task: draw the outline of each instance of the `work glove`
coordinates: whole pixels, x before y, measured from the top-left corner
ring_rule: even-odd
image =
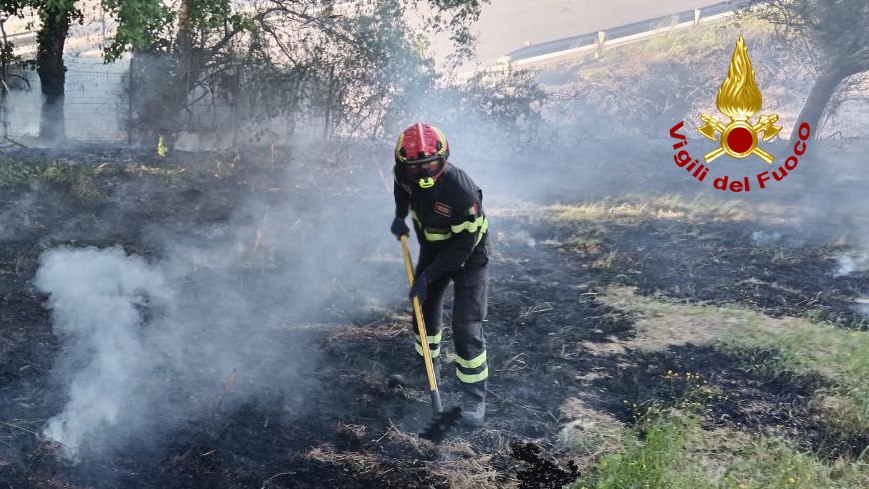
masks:
[[[426,272],[422,272],[415,280],[412,285],[410,291],[409,295],[411,302],[416,297],[422,305],[427,295],[427,291],[428,279]]]
[[[410,231],[409,227],[406,224],[404,219],[399,217],[395,217],[390,229],[391,233],[395,235],[397,239],[400,239],[400,236],[405,235],[409,235]]]

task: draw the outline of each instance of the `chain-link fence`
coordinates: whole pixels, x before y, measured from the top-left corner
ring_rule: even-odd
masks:
[[[66,74],[64,108],[66,135],[71,140],[87,142],[127,142],[130,138],[127,121],[129,117],[129,71],[127,63],[103,65],[69,63]],[[39,78],[34,69],[19,69],[19,76],[3,87],[4,92],[0,109],[0,135],[16,140],[26,140],[37,137],[39,133],[43,97],[41,93]]]
[[[146,145],[154,144],[159,136],[164,136],[168,144],[188,145],[192,149],[222,149],[233,144],[258,143],[274,144],[274,140],[292,134],[322,135],[329,133],[329,111],[313,101],[303,99],[311,97],[311,80],[299,80],[290,76],[277,80],[252,79],[245,66],[222,66],[218,76],[207,76],[182,91],[182,102],[172,101],[173,85],[179,78],[172,71],[171,60],[127,58],[116,63],[104,64],[92,60],[67,62],[64,105],[66,139],[77,142]],[[36,70],[19,67],[14,78],[0,88],[0,138],[24,142],[39,137],[43,95]],[[278,91],[294,95],[285,98],[294,102],[290,105],[263,99],[263,94]]]

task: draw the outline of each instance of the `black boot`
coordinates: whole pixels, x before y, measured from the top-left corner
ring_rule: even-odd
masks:
[[[486,386],[487,382],[485,381],[474,383],[462,383],[463,388],[461,404],[461,423],[469,427],[478,428],[483,426],[485,419],[485,413],[486,405],[485,401],[486,393]]]
[[[486,407],[485,398],[475,394],[464,392],[461,405],[461,421],[464,425],[475,428],[483,427],[485,420],[485,411]]]

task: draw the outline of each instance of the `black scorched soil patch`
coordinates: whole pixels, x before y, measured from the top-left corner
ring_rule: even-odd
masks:
[[[570,225],[557,228],[538,227],[535,233],[539,240],[555,239],[563,249],[574,251],[599,282],[636,286],[639,294],[650,295],[658,293],[674,298],[710,304],[742,304],[771,316],[807,316],[830,321],[848,328],[865,329],[869,321],[853,307],[855,299],[869,293],[868,276],[864,271],[840,277],[836,257],[848,249],[843,246],[834,245],[815,235],[809,239],[804,231],[792,226],[775,226],[752,221],[716,222],[711,218],[706,222],[650,218],[633,224],[599,223],[606,230],[594,236],[593,246],[586,243],[583,236],[573,237]]]
[[[514,480],[521,467],[509,454],[512,442],[534,442],[551,456],[559,456],[558,434],[568,420],[561,408],[574,397],[632,423],[626,403],[663,398],[660,374],[668,369],[697,371],[730,394],[739,393],[750,405],[732,399],[713,405],[705,423],[727,423],[750,430],[781,423],[808,446],[823,447],[824,429],[805,420],[804,401],[817,379],[764,380],[739,369],[738,361],[693,346],[652,356],[592,353],[590,347],[605,349],[635,335],[631,318],[593,300],[596,288],[609,283],[634,283],[644,292],[663,291],[670,295],[712,302],[750,301],[773,315],[819,307],[833,314],[845,311],[834,301],[855,292],[848,281],[822,277],[830,261],[807,247],[794,263],[786,256],[775,264],[774,251],[754,249],[743,241],[751,231],[722,225],[706,228],[711,236],[693,247],[673,246],[674,238],[693,231],[671,224],[612,229],[608,241],[626,260],[607,268],[595,265],[598,256],[579,256],[569,247],[547,244],[554,230],[532,226],[520,219],[493,219],[490,305],[486,331],[491,377],[487,428],[475,431],[459,429],[446,441],[449,448],[430,445],[414,437],[431,415],[424,389],[391,387],[388,377],[420,366],[414,348],[400,262],[371,260],[372,276],[396,284],[396,300],[364,316],[351,317],[342,300],[365,302],[364,289],[339,299],[318,318],[323,325],[286,335],[287,355],[294,355],[293,344],[313,345],[321,354],[300,372],[294,395],[269,393],[199,419],[189,419],[161,437],[114,446],[110,454],[73,465],[57,457],[57,449],[38,437],[43,422],[61,410],[65,401],[48,376],[59,348],[42,298],[31,285],[40,251],[62,244],[108,246],[119,243],[145,257],[159,252],[151,238],[156,227],[181,235],[226,219],[256,181],[260,194],[271,176],[241,173],[220,179],[207,172],[193,178],[160,177],[151,172],[112,172],[95,177],[96,200],[88,201],[74,191],[28,186],[2,193],[0,209],[14,233],[0,243],[0,420],[9,424],[0,426],[0,478],[14,487],[58,488],[149,487],[176,488],[297,487],[450,487],[445,467],[472,467],[484,458],[492,487]],[[271,192],[260,199],[288,199],[304,214],[329,205],[321,183],[304,180],[290,191]],[[459,387],[451,361],[443,364],[443,393],[447,405],[455,402]],[[277,257],[274,269],[247,271],[246,280],[297,262],[291,257]],[[774,275],[777,284],[795,291],[784,299],[768,291]],[[821,280],[832,288],[818,299],[807,297]],[[448,327],[443,349],[447,359],[453,350]],[[374,181],[364,192],[381,192],[382,182]],[[845,454],[849,448],[836,440],[826,442]],[[360,189],[344,189],[344,198],[355,199]],[[371,251],[375,254],[398,253],[398,248]],[[530,233],[538,240],[514,239]]]

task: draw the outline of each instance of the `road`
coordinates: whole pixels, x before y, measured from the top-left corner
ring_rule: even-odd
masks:
[[[462,67],[460,71],[471,69],[476,65],[485,66],[493,64],[499,56],[527,45],[545,42],[598,30],[606,29],[682,11],[717,4],[723,0],[533,0],[492,0],[490,4],[484,6],[480,20],[471,30],[479,37],[476,58]],[[442,38],[434,41],[432,45],[434,57],[441,67],[452,49],[448,40]]]

